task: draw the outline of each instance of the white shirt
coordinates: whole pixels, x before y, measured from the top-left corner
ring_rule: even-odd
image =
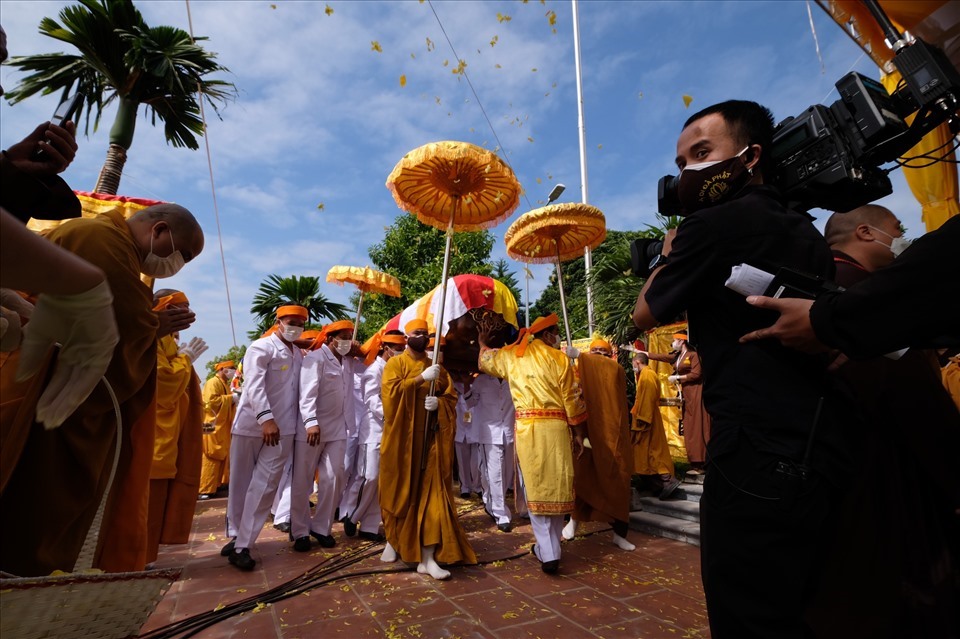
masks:
[[[464,395],[465,404],[471,415],[470,429],[473,440],[481,444],[505,444],[514,442],[515,410],[510,391],[509,383],[482,373],[473,382],[469,392]]]
[[[379,443],[382,438],[384,416],[381,392],[383,372],[386,364],[385,360],[378,356],[362,375],[362,383],[364,407],[358,443],[366,445]]]
[[[365,419],[365,408],[363,394],[363,387],[362,378],[367,367],[362,359],[354,359],[352,364],[353,376],[353,393],[355,409],[355,425],[351,425],[349,435],[352,437],[358,437],[360,432],[364,429],[363,423]]]
[[[256,340],[248,347],[243,360],[243,389],[231,432],[237,435],[263,437],[262,424],[269,419],[275,419],[282,437],[294,434],[300,422],[298,408],[300,374],[303,357],[299,348],[289,346],[276,334]]]
[[[353,392],[352,358],[344,356],[341,363],[327,346],[323,345],[318,349],[309,353],[304,359],[300,377],[300,397],[299,408],[302,421],[296,432],[296,441],[307,441],[306,427],[320,426],[320,442],[327,442],[345,440],[349,429],[355,425],[355,403]]]

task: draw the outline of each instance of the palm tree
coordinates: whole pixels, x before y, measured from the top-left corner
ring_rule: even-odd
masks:
[[[647,225],[644,230],[631,232],[608,231],[607,238],[594,254],[597,258],[589,276],[594,295],[598,332],[609,337],[619,344],[628,343],[637,337],[639,332],[632,320],[632,313],[639,293],[645,281],[633,275],[631,271],[630,245],[636,238],[663,238],[666,231],[679,225],[681,218],[658,216],[658,225]]]
[[[347,318],[349,309],[344,305],[330,301],[319,292],[320,287],[319,278],[312,276],[299,276],[281,277],[277,275],[271,275],[261,284],[251,307],[251,313],[257,317],[257,328],[247,335],[252,339],[256,339],[275,323],[275,314],[278,307],[283,305],[294,304],[308,308],[308,322],[319,323],[323,317],[333,321]]]
[[[218,104],[237,94],[233,83],[205,78],[209,74],[229,70],[215,62],[216,54],[203,49],[183,29],[167,26],[149,27],[130,0],[79,0],[80,5],[65,7],[59,14],[62,25],[51,18],[44,18],[39,25],[40,33],[75,46],[81,55],[54,53],[12,58],[8,64],[29,73],[14,90],[5,94],[12,104],[38,93],[47,94],[61,91],[65,98],[73,89],[83,95],[86,117],[85,133],[89,134],[90,116],[94,113],[94,131],[98,128],[104,107],[117,100],[118,109],[110,134],[110,147],[94,191],[116,195],[128,151],[132,143],[139,106],[145,105],[154,125],[158,119],[163,122],[166,141],[176,147],[199,148],[197,137],[204,134],[198,93],[204,97],[219,116]]]

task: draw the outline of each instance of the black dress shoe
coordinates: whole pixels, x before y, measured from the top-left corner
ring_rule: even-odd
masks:
[[[510,522],[505,522],[507,523],[502,523],[497,525],[497,529],[502,532],[507,533],[512,532],[512,526]]]
[[[306,537],[301,537],[295,540],[293,547],[294,551],[299,552],[309,552],[311,549],[311,540],[309,536],[304,536]]]
[[[205,501],[205,500],[209,500],[216,497],[216,493],[202,493],[198,495],[198,500]]]
[[[238,552],[234,550],[228,557],[229,563],[244,571],[251,571],[254,569],[256,562],[249,554],[249,549],[243,549]]]
[[[233,552],[235,547],[235,542],[236,538],[233,538],[221,549],[220,554],[221,556],[226,557],[230,556]]]
[[[462,492],[459,496],[463,499],[469,499],[470,497],[470,493],[468,492]]]
[[[280,523],[274,524],[273,528],[281,532],[286,533],[291,533],[291,526],[290,522],[282,522]]]
[[[356,523],[346,517],[341,520],[341,522],[343,525],[344,533],[349,537],[354,537],[357,533],[358,528]]]
[[[310,535],[315,538],[321,547],[327,548],[331,548],[336,545],[336,541],[334,537],[330,535],[324,535],[311,531]]]
[[[359,531],[359,538],[363,540],[372,542],[381,543],[385,541],[385,536],[381,534],[363,531]]]
[[[550,560],[552,561],[543,562],[541,567],[543,572],[547,574],[554,574],[558,572],[559,566],[559,560]]]

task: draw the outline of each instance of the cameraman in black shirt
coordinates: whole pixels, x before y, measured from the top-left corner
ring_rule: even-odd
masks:
[[[814,584],[835,505],[839,502],[842,473],[849,472],[844,432],[853,422],[841,414],[845,403],[830,390],[824,359],[790,350],[773,341],[739,343],[739,337],[754,329],[770,325],[775,316],[751,305],[724,284],[734,266],[744,263],[773,274],[785,266],[830,280],[834,269],[830,249],[807,215],[786,209],[776,188],[764,183],[774,127],[771,112],[755,102],[727,101],[700,111],[686,122],[677,143],[677,165],[681,170],[678,195],[687,215],[675,232],[670,232],[637,301],[632,319],[640,329],[649,329],[686,311],[691,339],[700,353],[704,380],[704,403],[713,420],[701,512],[701,569],[713,639],[736,638],[805,637],[810,633],[801,616]]]

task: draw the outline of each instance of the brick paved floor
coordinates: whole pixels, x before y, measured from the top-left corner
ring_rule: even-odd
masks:
[[[648,639],[709,637],[699,570],[699,548],[682,543],[631,531],[629,538],[638,546],[634,552],[624,552],[611,543],[609,527],[598,523],[583,524],[576,539],[564,543],[560,572],[553,576],[542,573],[538,561],[528,552],[533,540],[529,524],[522,520],[512,533],[498,532],[478,501],[457,499],[462,521],[481,565],[451,568],[452,577],[443,583],[415,572],[415,566],[379,562],[381,545],[345,537],[339,524],[333,527],[338,546],[328,550],[315,546],[311,553],[295,553],[287,537],[267,524],[252,553],[258,564],[253,572],[240,572],[218,554],[227,540],[222,532],[226,499],[199,502],[190,544],[162,547],[157,567],[183,567],[181,578],[173,584],[141,632],[145,634],[162,626],[250,598],[246,611],[202,630],[196,637],[271,639],[344,637],[411,638],[559,638],[628,637]],[[312,570],[315,582],[328,582],[272,603],[257,605],[257,597]],[[338,569],[324,576],[325,566]],[[357,560],[345,566],[346,558]]]

